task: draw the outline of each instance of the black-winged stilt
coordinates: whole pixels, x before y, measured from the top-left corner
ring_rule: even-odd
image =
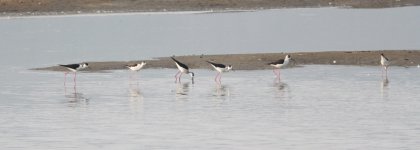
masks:
[[[385,71],[385,75],[387,78],[387,71],[389,67],[390,63],[389,59],[385,57],[383,53],[381,55],[381,61],[380,59],[382,74],[382,78],[384,73],[384,69]]]
[[[143,68],[146,64],[146,62],[142,61],[141,63],[131,64],[126,65],[126,67],[133,71],[138,71]]]
[[[137,72],[141,69],[146,65],[146,62],[142,61],[141,63],[129,64],[125,66],[133,72]],[[131,73],[129,78],[132,79],[133,77],[133,73],[132,75]],[[134,78],[136,78],[135,76]]]
[[[281,59],[277,61],[269,63],[267,64],[274,67],[273,72],[276,76],[279,81],[280,79],[280,68],[284,66],[288,65],[289,61],[291,60],[291,56],[290,55],[286,55],[285,58],[286,59]]]
[[[176,82],[180,82],[180,77],[181,79],[182,74],[190,74],[192,82],[193,85],[194,83],[194,73],[190,71],[189,72],[189,67],[186,65],[182,63],[175,59],[176,58],[171,57],[171,58],[175,63],[178,69],[179,69],[178,73],[175,75],[176,81],[174,82],[178,83]]]
[[[218,72],[215,78],[215,82],[219,83],[220,85],[221,81],[221,73],[223,72],[227,72],[231,70],[232,69],[232,65],[228,65],[220,64],[208,61],[207,62]]]
[[[88,67],[88,63],[83,63],[79,64],[72,64],[62,65],[58,65],[64,67],[73,72],[74,72],[74,83],[76,83],[76,72],[79,70],[84,69]],[[65,77],[64,86],[66,82],[66,75],[70,72],[67,72],[63,73],[65,74]]]

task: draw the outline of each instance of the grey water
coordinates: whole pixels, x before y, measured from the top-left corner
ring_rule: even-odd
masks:
[[[276,82],[272,70],[236,71],[223,74],[221,86],[212,81],[216,72],[209,70],[194,70],[196,74],[195,83],[192,84],[189,77],[183,76],[181,83],[174,83],[175,69],[148,69],[135,73],[125,70],[112,71],[105,73],[78,73],[76,86],[69,74],[65,86],[63,73],[55,72],[16,70],[5,74],[12,75],[7,81],[1,79],[0,122],[0,144],[3,149],[415,149],[419,147],[420,131],[420,93],[419,68],[391,67],[388,79],[382,78],[379,67],[310,65],[303,67],[282,70],[281,82]]]
[[[252,11],[248,12],[227,13],[141,14],[86,15],[10,18],[4,17],[0,19],[0,41],[1,55],[5,56],[13,54],[31,62],[35,61],[46,65],[61,63],[71,63],[85,61],[135,60],[174,55],[227,54],[238,53],[256,53],[279,52],[314,51],[355,50],[393,50],[420,49],[420,30],[418,30],[420,23],[420,7],[414,6],[410,7],[380,9],[351,9],[329,8],[304,8]],[[14,57],[5,57],[0,61],[4,62],[16,60]],[[50,58],[45,60],[39,58]]]
[[[326,50],[389,49],[419,49],[419,29],[419,6],[387,9],[349,9],[327,8],[267,10],[251,12],[231,13],[183,14],[125,14],[103,15],[0,18],[0,149],[293,149],[418,149],[420,136],[420,94],[419,68],[391,67],[388,78],[382,77],[379,66],[354,66],[312,65],[281,70],[281,82],[276,82],[272,70],[235,71],[223,74],[221,86],[214,83],[215,71],[194,69],[196,76],[194,85],[186,75],[179,84],[174,82],[175,69],[147,69],[134,73],[124,70],[113,70],[101,72],[79,72],[76,85],[71,74],[65,80],[63,72],[34,71],[29,68],[50,66],[62,63],[73,63],[85,61],[133,60],[175,55],[243,53],[258,52],[286,52]]]

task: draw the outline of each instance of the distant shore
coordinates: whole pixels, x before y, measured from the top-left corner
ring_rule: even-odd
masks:
[[[363,8],[384,8],[410,6],[416,6],[420,5],[420,0],[376,0],[372,1],[360,0],[284,0],[217,0],[135,0],[121,0],[117,1],[105,0],[51,0],[0,0],[0,16],[27,16],[50,15],[83,14],[110,13],[140,12],[193,11],[219,11],[252,10],[270,9],[289,8],[302,8],[325,7]]]
[[[175,56],[176,59],[186,64],[192,69],[211,69],[211,66],[206,61],[212,61],[225,64],[233,65],[235,70],[259,70],[272,68],[266,64],[280,59],[284,59],[285,55],[290,54],[293,60],[290,67],[315,64],[320,65],[348,65],[371,66],[379,66],[380,54],[382,53],[391,60],[391,66],[399,66],[403,67],[416,66],[420,65],[420,50],[388,50],[386,51],[337,51],[315,52],[276,53],[239,54],[213,55]],[[138,63],[142,61],[146,61],[147,65],[143,68],[176,68],[176,67],[170,57],[160,57],[152,60],[123,61],[93,62],[85,61],[89,64],[89,68],[84,71],[93,71],[116,70],[127,69],[124,65]],[[67,71],[65,68],[58,66],[47,66],[49,67],[34,68],[31,70],[63,71]]]

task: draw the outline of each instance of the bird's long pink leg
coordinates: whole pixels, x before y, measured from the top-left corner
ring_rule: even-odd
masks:
[[[280,69],[278,69],[278,81],[280,81]]]
[[[219,72],[217,77],[217,81],[215,81],[219,84],[221,84],[221,73]]]
[[[218,80],[220,73],[217,73],[217,74],[215,78],[215,82],[218,83]]]
[[[384,74],[384,70],[383,66],[380,66],[381,70],[381,75],[383,79]]]
[[[218,81],[219,79],[219,84],[221,84],[221,73],[219,73],[219,78]]]
[[[214,81],[217,82],[217,79],[219,75],[219,73],[217,73],[215,77]]]
[[[274,68],[273,71],[274,75],[275,73],[276,78],[279,78],[279,69]]]
[[[175,80],[176,79],[175,83],[177,83],[178,79],[178,75],[180,72],[179,70],[175,76]]]
[[[178,78],[179,83],[181,83],[181,79],[182,73],[181,73]]]
[[[74,85],[76,85],[76,71],[74,74]]]
[[[64,86],[66,86],[66,77],[68,73],[69,72],[65,72],[64,75]]]

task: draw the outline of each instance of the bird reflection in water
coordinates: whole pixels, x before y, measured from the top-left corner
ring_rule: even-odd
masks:
[[[279,81],[281,82],[279,82],[275,81],[273,86],[275,89],[274,93],[278,94],[279,97],[287,97],[284,95],[288,94],[286,95],[290,96],[290,88],[288,84],[284,82]]]
[[[177,84],[176,93],[178,95],[188,95],[190,83],[188,82],[184,83],[179,83]]]
[[[138,115],[143,113],[143,108],[144,100],[143,94],[141,91],[141,89],[139,84],[140,83],[135,80],[130,80],[128,87],[128,93],[129,107],[132,113]]]
[[[389,82],[389,81],[387,77],[386,77],[382,79],[381,86],[381,92],[382,98],[388,97],[388,92],[389,86],[388,88]]]
[[[89,99],[84,97],[86,96],[83,93],[79,92],[77,92],[77,88],[75,84],[72,88],[70,88],[68,89],[72,89],[71,91],[67,91],[68,87],[63,87],[65,88],[65,92],[64,96],[67,100],[68,98],[68,103],[72,105],[70,106],[73,107],[77,105],[88,105]]]
[[[217,84],[215,89],[214,92],[213,96],[218,97],[229,97],[230,95],[230,90],[228,86],[226,85]]]
[[[175,96],[176,99],[179,100],[188,100],[189,96],[188,96],[190,89],[190,82],[185,82],[187,83],[178,83],[176,84],[176,88],[174,92],[176,93]]]
[[[138,82],[133,83],[131,82],[129,83],[128,94],[130,95],[128,95],[130,99],[130,101],[141,101],[143,99],[143,95],[142,95],[140,87]]]

